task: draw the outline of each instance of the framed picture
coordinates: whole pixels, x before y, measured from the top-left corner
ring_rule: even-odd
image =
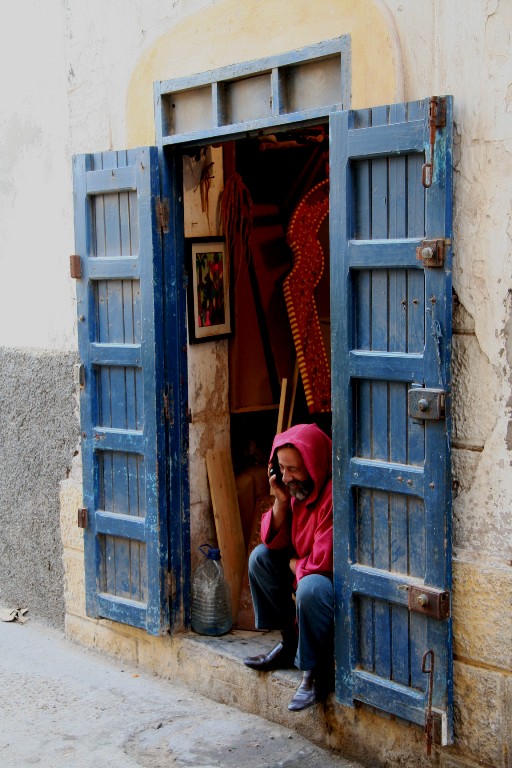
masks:
[[[229,265],[225,241],[213,238],[201,238],[189,242],[189,275],[187,300],[188,304],[189,336],[190,343],[209,341],[230,336],[232,329],[230,299],[230,284]]]

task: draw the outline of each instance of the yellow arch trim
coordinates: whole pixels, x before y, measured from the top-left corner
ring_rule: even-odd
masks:
[[[153,83],[158,80],[172,79],[214,69],[223,66],[282,53],[350,33],[352,52],[352,108],[361,108],[403,100],[403,74],[401,48],[392,18],[379,0],[265,0],[224,0],[188,16],[171,27],[142,54],[134,69],[127,91],[126,106],[126,138],[128,147],[153,144],[155,140],[153,97]]]

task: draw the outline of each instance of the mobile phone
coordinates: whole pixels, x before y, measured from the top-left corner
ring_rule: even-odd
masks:
[[[275,453],[271,463],[271,474],[275,475],[276,481],[282,483],[283,481],[282,474],[279,467],[279,463],[277,455]]]

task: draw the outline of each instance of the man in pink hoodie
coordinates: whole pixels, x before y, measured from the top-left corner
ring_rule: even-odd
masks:
[[[257,629],[281,629],[282,640],[266,654],[244,658],[245,665],[260,671],[296,666],[303,671],[303,680],[287,708],[291,711],[300,711],[318,702],[325,692],[327,670],[332,669],[334,612],[333,579],[332,451],[331,439],[315,424],[301,424],[275,436],[269,467],[270,488],[275,497],[274,506],[263,515],[261,527],[262,543],[252,552],[249,563],[249,575]]]

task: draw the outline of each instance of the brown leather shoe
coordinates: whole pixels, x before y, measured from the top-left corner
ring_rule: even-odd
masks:
[[[286,669],[294,666],[295,649],[287,645],[280,641],[267,653],[244,658],[242,663],[251,668],[260,671],[267,671],[279,669]]]

